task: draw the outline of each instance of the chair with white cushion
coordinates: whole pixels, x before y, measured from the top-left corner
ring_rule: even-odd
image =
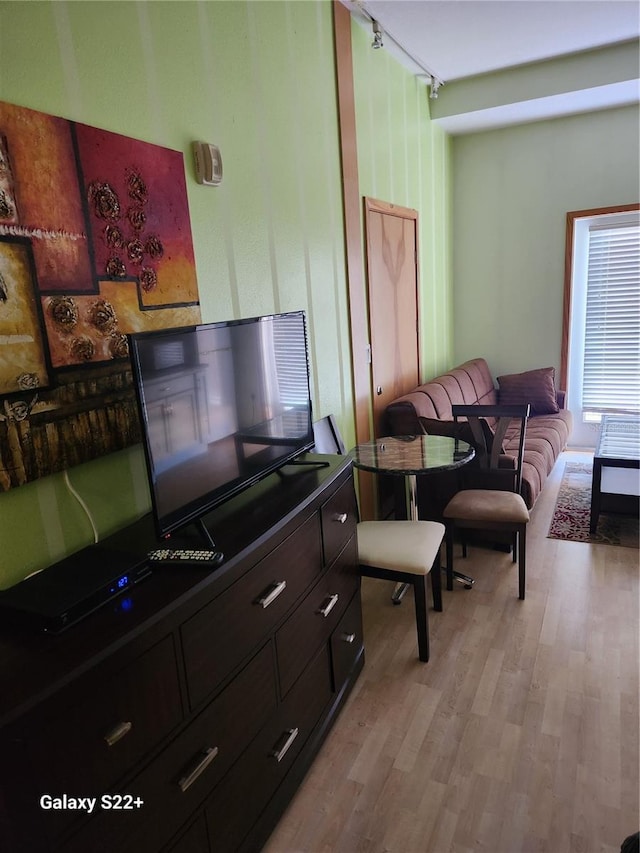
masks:
[[[413,586],[415,606],[419,659],[425,663],[429,660],[428,610],[426,578],[430,573],[434,606],[435,611],[442,611],[440,549],[445,531],[445,526],[437,522],[401,520],[359,522],[357,526],[358,558],[361,575],[406,584]]]
[[[362,575],[412,586],[414,591],[419,659],[425,662],[429,660],[428,610],[426,578],[430,573],[434,606],[435,611],[442,611],[440,549],[446,528],[438,522],[422,521],[392,520],[359,522],[357,526],[357,540],[360,571]],[[331,414],[314,423],[315,452],[344,454],[345,448],[334,418]]]

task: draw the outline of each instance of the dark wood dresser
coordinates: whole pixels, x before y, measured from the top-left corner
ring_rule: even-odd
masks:
[[[194,566],[156,568],[150,577],[58,636],[44,634],[0,624],[0,853],[127,853],[204,853],[208,851],[259,851],[305,774],[363,666],[364,656],[355,528],[356,506],[351,463],[343,457],[306,457],[328,461],[328,467],[286,467],[211,513],[205,521],[226,559],[213,573]],[[116,566],[120,550],[142,554],[158,544],[148,517],[100,543],[112,549]],[[200,547],[195,530],[177,540],[176,546]],[[86,807],[95,798],[91,815]]]

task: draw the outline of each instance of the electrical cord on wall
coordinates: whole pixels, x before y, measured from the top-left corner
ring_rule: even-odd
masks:
[[[69,491],[78,502],[84,511],[90,523],[93,532],[94,542],[95,543],[99,542],[99,537],[97,529],[88,506],[70,482],[67,469],[63,474],[63,478],[66,486]],[[25,576],[24,581],[42,572],[43,567],[32,572]]]
[[[64,472],[64,481],[69,491],[78,502],[84,511],[91,525],[95,543],[99,542],[99,535],[90,511],[86,503],[73,486],[70,481],[67,469]]]

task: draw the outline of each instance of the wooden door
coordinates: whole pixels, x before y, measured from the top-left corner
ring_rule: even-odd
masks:
[[[417,211],[366,197],[365,204],[369,324],[369,338],[371,350],[371,403],[373,435],[380,438],[388,432],[384,419],[385,407],[394,399],[411,390],[420,382],[418,328]],[[378,476],[375,481],[377,516],[384,519],[398,510],[400,503],[404,506],[403,483],[395,476],[384,477]]]
[[[394,399],[412,389],[419,383],[419,364],[417,270],[417,211],[370,199],[365,199],[367,251],[369,320],[371,352],[372,405],[374,436],[385,435],[383,416],[386,406]]]

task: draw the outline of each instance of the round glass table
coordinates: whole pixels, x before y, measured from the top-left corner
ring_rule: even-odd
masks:
[[[407,486],[407,517],[414,520],[418,520],[418,511],[416,495],[417,476],[436,471],[452,470],[462,467],[474,458],[475,452],[472,446],[465,442],[450,437],[434,435],[403,436],[385,437],[362,443],[350,450],[348,454],[351,458],[355,467],[369,472],[404,476]]]
[[[475,449],[466,442],[451,437],[425,434],[420,435],[384,437],[359,444],[350,450],[348,454],[356,468],[374,473],[404,476],[406,485],[407,517],[413,520],[419,520],[417,497],[417,476],[437,471],[455,470],[469,463],[475,456]],[[393,602],[399,604],[406,590],[405,585],[399,585],[394,593]],[[473,585],[473,579],[455,571],[454,575],[467,586]]]

